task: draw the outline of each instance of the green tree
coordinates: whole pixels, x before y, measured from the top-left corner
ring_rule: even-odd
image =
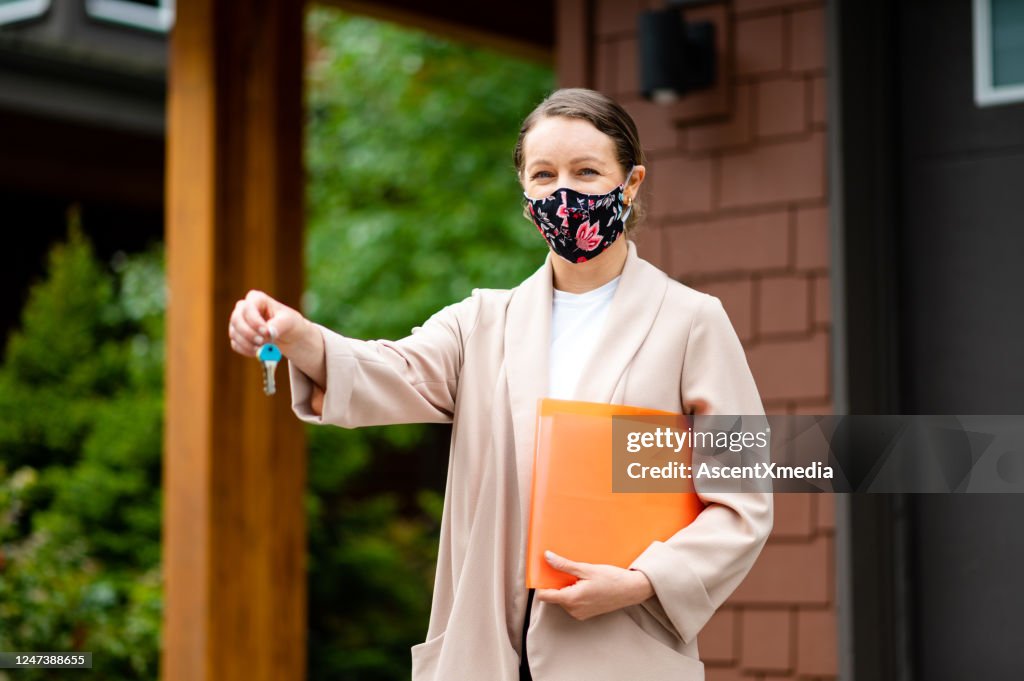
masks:
[[[548,247],[522,215],[522,196],[511,158],[521,119],[552,89],[550,68],[327,8],[314,8],[308,15],[307,34],[312,58],[307,72],[307,143],[309,228],[306,251],[309,280],[304,312],[316,321],[354,338],[400,338],[442,307],[468,296],[475,287],[511,287],[541,266]],[[389,523],[395,511],[409,506],[393,493],[382,493],[361,509],[368,527],[355,522],[353,497],[395,468],[416,466],[432,452],[443,467],[451,429],[438,426],[395,426],[354,430],[313,427],[310,431],[310,481],[316,502],[311,514],[310,679],[406,679],[410,670],[409,645],[422,641],[426,633],[442,499],[438,489],[421,491],[418,508]]]
[[[33,287],[18,330],[8,338],[0,373],[0,650],[81,650],[94,652],[93,679],[156,679],[163,588],[160,577],[161,464],[165,296],[162,248],[101,264],[78,225],[72,222],[66,242],[52,250],[46,278]],[[510,158],[520,120],[552,87],[548,68],[378,22],[316,7],[307,15],[310,50],[306,151],[309,207],[307,315],[354,338],[401,337],[439,308],[470,294],[472,288],[514,286],[542,263],[547,247],[521,213],[521,194]],[[450,429],[415,425],[359,429],[309,427],[310,679],[406,679],[409,671],[409,646],[422,640],[426,630],[442,502],[440,489],[400,489],[383,473],[387,465],[412,468],[445,456]],[[18,680],[66,678],[67,671],[19,670]]]
[[[550,91],[553,76],[548,68],[364,18],[350,17],[325,7],[309,13],[308,32],[313,56],[307,74],[308,123],[307,142],[309,233],[306,251],[310,283],[306,312],[356,337],[400,337],[442,306],[468,296],[473,288],[515,286],[542,263],[548,247],[522,213],[522,195],[512,162],[512,150],[522,118]]]
[[[160,250],[118,260],[114,271],[99,264],[76,222],[71,222],[67,244],[58,245],[50,255],[47,279],[33,288],[22,316],[21,329],[10,336],[0,374],[0,515],[0,649],[30,651],[94,651],[94,678],[151,678],[155,676],[161,608],[159,572],[160,484],[163,348],[163,276]],[[57,678],[58,670],[18,671],[19,679]]]

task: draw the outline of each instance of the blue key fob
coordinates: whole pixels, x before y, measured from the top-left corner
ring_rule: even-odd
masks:
[[[282,354],[278,347],[272,343],[266,343],[259,348],[258,355],[258,360],[265,362],[269,361],[276,362],[281,361]]]

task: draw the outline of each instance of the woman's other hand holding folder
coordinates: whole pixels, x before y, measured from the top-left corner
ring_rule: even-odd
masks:
[[[534,599],[560,605],[575,619],[582,620],[645,601],[655,593],[649,579],[643,572],[635,569],[626,569],[611,565],[576,562],[546,550],[545,558],[553,568],[577,577],[579,581],[559,589],[536,589]]]

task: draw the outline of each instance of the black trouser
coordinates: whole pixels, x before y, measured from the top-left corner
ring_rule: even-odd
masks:
[[[521,661],[519,671],[519,677],[520,681],[532,681],[532,676],[530,672],[527,654],[526,640],[527,636],[527,629],[529,624],[535,589],[529,590],[526,612],[523,626],[521,650],[522,650]]]

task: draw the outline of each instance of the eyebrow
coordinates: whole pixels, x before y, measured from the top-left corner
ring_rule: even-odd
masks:
[[[586,155],[571,159],[569,164],[573,164],[585,161],[592,161],[600,163],[603,161],[599,158],[591,155]],[[538,159],[531,163],[527,167],[531,168],[537,165],[554,165],[546,159]]]

